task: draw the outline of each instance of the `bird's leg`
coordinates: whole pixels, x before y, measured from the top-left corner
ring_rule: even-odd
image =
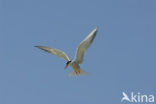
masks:
[[[80,70],[75,70],[76,75],[79,75],[80,74]]]
[[[76,69],[75,71],[76,75],[78,75],[78,71]]]
[[[78,70],[79,75],[80,74],[80,70]]]

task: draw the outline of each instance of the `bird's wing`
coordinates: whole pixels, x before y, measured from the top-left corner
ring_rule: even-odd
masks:
[[[97,31],[97,26],[86,38],[82,41],[77,49],[76,54],[74,60],[76,62],[79,64],[82,64],[83,62],[83,58],[86,51],[90,46],[94,39],[96,35]]]
[[[63,52],[57,49],[47,47],[43,46],[34,46],[41,49],[47,52],[60,57],[65,59],[66,61],[70,61],[70,60],[67,55]]]

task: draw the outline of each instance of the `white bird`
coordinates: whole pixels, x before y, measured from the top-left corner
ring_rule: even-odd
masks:
[[[63,52],[57,49],[47,47],[43,46],[34,46],[41,49],[52,54],[60,57],[65,59],[67,62],[65,68],[65,70],[68,66],[69,65],[71,66],[73,70],[69,75],[70,76],[76,76],[85,75],[89,74],[81,69],[80,68],[79,64],[82,64],[83,62],[84,55],[86,51],[90,46],[94,39],[96,35],[97,31],[98,28],[96,27],[85,39],[81,42],[77,49],[76,54],[74,60],[71,61],[67,55]]]

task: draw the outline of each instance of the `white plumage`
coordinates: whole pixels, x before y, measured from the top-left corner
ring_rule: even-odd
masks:
[[[97,31],[98,28],[96,27],[85,39],[81,42],[77,49],[75,57],[73,61],[71,61],[67,55],[63,52],[57,49],[47,47],[43,46],[34,46],[41,49],[47,52],[60,57],[66,60],[67,61],[65,69],[66,68],[68,67],[69,64],[71,66],[73,70],[69,75],[72,76],[76,76],[89,74],[81,69],[80,68],[79,64],[82,64],[83,62],[84,55],[87,50],[90,46],[94,39],[96,35]]]

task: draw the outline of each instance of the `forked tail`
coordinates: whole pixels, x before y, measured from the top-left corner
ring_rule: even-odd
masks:
[[[83,76],[88,75],[88,72],[86,72],[81,69],[77,70],[72,70],[72,72],[70,72],[68,76]]]

